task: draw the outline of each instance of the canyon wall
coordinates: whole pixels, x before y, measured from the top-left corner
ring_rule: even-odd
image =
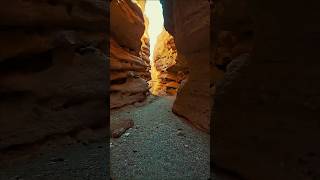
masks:
[[[0,118],[0,150],[41,140],[55,134],[63,134],[83,128],[105,128],[107,120],[106,108],[108,100],[107,94],[108,90],[107,85],[108,80],[106,51],[107,53],[107,38],[106,34],[108,21],[107,15],[107,6],[105,1],[82,0],[76,1],[65,0],[53,1],[35,1],[11,0],[1,4],[0,11]]]
[[[143,13],[137,4],[129,0],[123,1],[111,1],[110,4],[110,76],[111,83],[110,94],[110,108],[118,108],[130,104],[144,100],[149,92],[149,89],[147,81],[150,80],[149,49],[149,40],[148,35],[145,31],[145,27],[147,23],[144,18]]]
[[[159,35],[155,46],[154,53],[153,67],[156,75],[154,81],[153,86],[153,93],[161,96],[170,95],[176,95],[178,88],[183,80],[187,78],[188,72],[188,68],[186,62],[182,61],[177,58],[178,55],[173,36],[172,36],[164,29]]]
[[[301,3],[286,0],[280,2],[275,0],[259,2],[259,3],[247,0],[235,1],[220,0],[216,2],[212,11],[213,21],[213,34],[215,38],[225,31],[241,34],[248,39],[253,38],[251,53],[233,57],[234,59],[227,68],[224,78],[217,83],[212,119],[214,123],[214,156],[213,160],[217,167],[233,173],[242,179],[277,180],[289,179],[294,180],[319,179],[320,175],[319,165],[320,161],[320,144],[315,142],[320,136],[320,116],[319,81],[320,75],[318,58],[320,26],[317,22],[320,17],[317,8],[319,3],[313,1],[301,6]],[[215,53],[214,61],[219,62],[219,55]],[[215,44],[215,52],[219,50],[219,45]]]
[[[173,107],[173,111],[177,114],[184,117],[196,126],[208,132],[210,131],[210,109],[211,105],[210,94],[210,78],[209,74],[210,68],[209,69],[210,53],[210,5],[208,0],[201,0],[197,1],[191,0],[179,1],[169,0],[162,0],[165,28],[174,38],[178,55],[178,59],[187,64],[189,72],[188,78],[180,85]]]
[[[185,112],[183,108],[177,108],[184,97],[184,104],[198,104],[188,96],[193,95],[200,103],[203,99],[196,97],[203,85],[192,83],[204,77],[210,77],[210,90],[212,102],[211,116],[213,136],[211,143],[215,153],[211,155],[214,170],[218,175],[227,174],[235,179],[262,180],[273,179],[277,180],[290,179],[296,180],[317,179],[320,175],[320,170],[317,166],[320,162],[320,147],[315,140],[319,138],[320,101],[319,96],[320,88],[318,81],[320,77],[318,54],[320,25],[316,23],[319,18],[316,7],[318,7],[315,1],[309,2],[306,6],[290,1],[270,1],[256,2],[245,0],[222,0],[210,2],[211,8],[211,47],[210,72],[196,74],[195,67],[201,67],[202,60],[189,55],[195,49],[201,52],[206,48],[207,40],[203,37],[207,35],[208,26],[201,26],[205,21],[207,1],[186,1],[163,1],[165,24],[166,30],[174,36],[178,53],[182,54],[188,63],[190,70],[190,76],[178,95],[174,110],[177,114],[182,114],[190,120],[197,124],[201,124],[201,118],[191,120],[193,116]],[[188,111],[201,111],[195,106]],[[193,93],[186,94],[196,88],[200,90]],[[202,11],[197,11],[200,6]]]

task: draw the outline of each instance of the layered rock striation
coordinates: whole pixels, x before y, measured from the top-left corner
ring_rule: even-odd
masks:
[[[209,1],[205,0],[195,1],[194,0],[178,1],[171,0],[167,1],[162,0],[165,28],[174,38],[179,60],[187,64],[189,72],[188,77],[179,87],[176,99],[173,106],[173,111],[177,114],[184,117],[196,126],[208,132],[210,131],[210,115],[211,111],[210,88],[210,78],[209,74],[210,68],[210,6]]]
[[[110,2],[110,35],[111,33],[110,42],[110,78],[111,82],[110,97],[110,108],[117,108],[140,101],[143,101],[147,96],[149,89],[147,81],[150,80],[149,49],[149,39],[145,29],[147,22],[138,4],[128,0],[124,1],[114,1]]]
[[[182,61],[179,61],[176,47],[175,46],[174,38],[165,30],[163,30],[158,37],[154,52],[153,68],[155,69],[155,79],[153,79],[153,93],[159,95],[176,95],[178,87],[179,87],[182,80],[186,79],[188,74],[188,68],[186,63]]]
[[[63,134],[83,128],[105,128],[107,116],[105,109],[107,105],[107,74],[107,60],[106,56],[107,48],[106,24],[108,20],[106,2],[99,0],[95,1],[87,0],[71,1],[67,0],[51,1],[34,1],[10,0],[0,7],[0,118],[0,150],[5,150],[12,147],[32,143],[57,134]]]

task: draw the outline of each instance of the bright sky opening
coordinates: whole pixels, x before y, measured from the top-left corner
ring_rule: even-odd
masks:
[[[162,32],[163,28],[163,24],[164,22],[163,17],[163,13],[162,6],[160,2],[160,0],[147,0],[146,3],[145,9],[145,13],[149,20],[148,35],[149,33],[150,43],[150,60],[152,63],[153,59],[153,55],[154,49],[157,39],[158,35]]]

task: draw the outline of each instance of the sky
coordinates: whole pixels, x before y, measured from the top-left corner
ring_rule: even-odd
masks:
[[[150,40],[150,61],[153,61],[153,53],[155,44],[157,40],[157,37],[161,32],[163,28],[163,17],[162,6],[160,2],[160,0],[147,0],[146,3],[145,9],[145,13],[149,20],[149,27],[148,32]]]

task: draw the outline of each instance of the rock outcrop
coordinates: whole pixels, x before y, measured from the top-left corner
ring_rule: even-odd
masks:
[[[174,36],[178,53],[186,58],[190,72],[187,82],[183,85],[173,108],[176,113],[183,115],[195,123],[208,128],[207,124],[203,124],[201,119],[192,119],[192,114],[186,113],[187,108],[190,112],[201,112],[194,104],[200,104],[192,100],[191,94],[201,103],[202,99],[197,97],[200,93],[196,91],[188,94],[195,87],[199,89],[205,87],[198,80],[204,77],[211,77],[210,90],[213,101],[211,121],[215,123],[212,129],[214,136],[211,141],[214,148],[212,161],[214,170],[231,175],[234,179],[265,180],[273,179],[277,180],[290,179],[294,180],[317,179],[320,175],[320,171],[318,165],[320,161],[320,146],[314,141],[319,138],[320,100],[318,94],[320,88],[318,81],[320,74],[318,62],[319,46],[317,42],[319,38],[320,25],[314,23],[320,18],[317,12],[318,3],[311,2],[304,6],[297,2],[272,0],[258,3],[246,0],[227,0],[211,1],[211,45],[210,75],[203,66],[204,73],[198,72],[195,67],[201,67],[203,61],[189,54],[196,49],[200,52],[206,52],[207,46],[206,35],[210,28],[206,25],[208,13],[206,8],[210,5],[208,1],[163,1],[166,30]],[[191,104],[194,109],[188,108],[186,104]]]
[[[214,156],[213,160],[216,166],[238,175],[241,179],[278,180],[289,179],[293,180],[316,179],[320,178],[320,145],[314,141],[320,138],[319,114],[320,102],[318,94],[320,87],[318,81],[320,75],[318,59],[319,53],[319,45],[315,42],[319,41],[320,24],[314,24],[320,17],[315,7],[319,7],[318,3],[313,2],[303,6],[298,2],[286,1],[279,2],[274,0],[257,3],[248,0],[234,1],[221,0],[216,2],[213,12],[213,25],[214,37],[218,37],[226,31],[231,33],[240,35],[244,41],[240,48],[234,48],[231,62],[223,79],[217,83],[212,118],[214,122]],[[221,46],[216,45],[214,49],[216,53],[213,61],[218,62],[221,56],[217,53]]]
[[[174,38],[164,29],[158,37],[157,42],[155,46],[154,54],[153,67],[156,75],[152,85],[153,87],[153,94],[162,95],[176,95],[178,87],[179,87],[182,80],[186,79],[188,72],[188,68],[186,63],[182,61],[179,61],[176,47],[175,46]]]
[[[111,121],[110,132],[111,130],[111,137],[113,138],[117,138],[121,137],[122,134],[126,132],[125,131],[133,127],[134,125],[134,121],[132,119],[128,118],[123,118],[125,119],[118,119],[115,121]]]
[[[110,101],[110,108],[118,108],[128,104],[131,104],[145,99],[149,89],[147,81],[150,79],[149,50],[149,41],[147,33],[145,33],[145,24],[147,24],[144,19],[143,13],[138,5],[131,1],[127,0],[125,1],[114,1],[110,2],[110,35],[111,33],[110,42],[110,78],[111,82]]]
[[[164,11],[164,20],[165,28],[174,38],[178,54],[178,59],[187,64],[189,72],[188,78],[180,86],[173,107],[173,112],[186,118],[196,126],[208,132],[209,132],[211,107],[210,94],[210,76],[208,75],[210,70],[209,66],[210,56],[210,6],[208,0],[202,0],[198,1],[190,0],[183,1],[165,0],[161,1]]]
[[[0,151],[8,148],[35,142],[56,134],[62,134],[82,128],[105,128],[107,120],[106,110],[107,102],[107,80],[107,59],[105,53],[107,49],[106,22],[107,6],[105,1],[99,0],[95,1],[87,0],[71,1],[67,0],[51,1],[34,1],[12,0],[1,4],[0,11],[0,112]]]

